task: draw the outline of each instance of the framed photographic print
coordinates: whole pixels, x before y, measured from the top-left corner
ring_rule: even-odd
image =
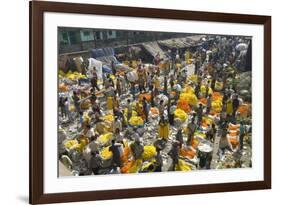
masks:
[[[157,9],[50,2],[30,1],[30,204],[37,204],[128,198],[263,189],[271,189],[271,16],[265,16]]]

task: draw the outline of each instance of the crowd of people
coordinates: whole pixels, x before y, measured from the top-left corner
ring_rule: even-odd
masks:
[[[91,70],[91,76],[79,72],[76,77],[70,79],[66,72],[60,72],[59,98],[58,102],[59,110],[59,160],[75,175],[154,172],[169,171],[187,171],[201,169],[234,168],[251,167],[251,161],[251,98],[244,96],[236,86],[239,82],[239,75],[247,69],[249,59],[247,55],[251,41],[243,37],[225,36],[210,36],[210,41],[207,36],[201,45],[192,48],[180,49],[174,48],[166,51],[163,57],[159,53],[154,56],[153,62],[143,62],[140,58],[126,59],[125,63],[129,69],[125,71],[117,68],[113,61],[111,65],[111,73],[103,73],[103,80],[99,79],[95,69]],[[237,49],[237,45],[242,43],[248,46],[242,50]],[[242,158],[246,151],[248,152],[247,159]]]

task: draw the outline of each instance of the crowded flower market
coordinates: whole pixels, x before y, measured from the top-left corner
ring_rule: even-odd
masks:
[[[252,62],[251,37],[245,36],[231,36],[204,34],[171,33],[106,30],[97,30],[93,29],[83,30],[77,29],[77,33],[72,30],[59,30],[60,38],[58,61],[58,150],[59,176],[78,176],[111,174],[148,173],[175,171],[187,172],[192,171],[242,168],[251,168],[252,153],[251,78]]]

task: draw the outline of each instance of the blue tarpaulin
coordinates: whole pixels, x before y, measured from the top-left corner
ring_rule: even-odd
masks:
[[[108,48],[93,49],[91,51],[91,57],[96,58],[98,58],[108,56],[114,56],[115,54],[114,49],[112,48],[106,47]]]
[[[116,59],[114,55],[115,55],[114,49],[110,47],[105,47],[107,48],[92,49],[91,52],[91,57],[103,62],[104,63],[110,65],[111,65],[112,61],[115,64],[119,64],[118,60]]]
[[[108,73],[112,74],[112,72],[111,68],[106,65],[103,65],[102,68],[103,73]]]

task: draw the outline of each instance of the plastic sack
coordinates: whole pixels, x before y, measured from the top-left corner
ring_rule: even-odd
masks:
[[[130,71],[132,72],[128,72],[126,75],[129,82],[136,82],[138,79],[138,75],[136,71]]]
[[[97,76],[100,81],[102,80],[103,71],[102,70],[102,62],[97,60],[93,58],[89,58],[88,61],[89,61],[88,72],[87,72],[89,75],[89,77],[92,77],[93,70],[95,69]]]

